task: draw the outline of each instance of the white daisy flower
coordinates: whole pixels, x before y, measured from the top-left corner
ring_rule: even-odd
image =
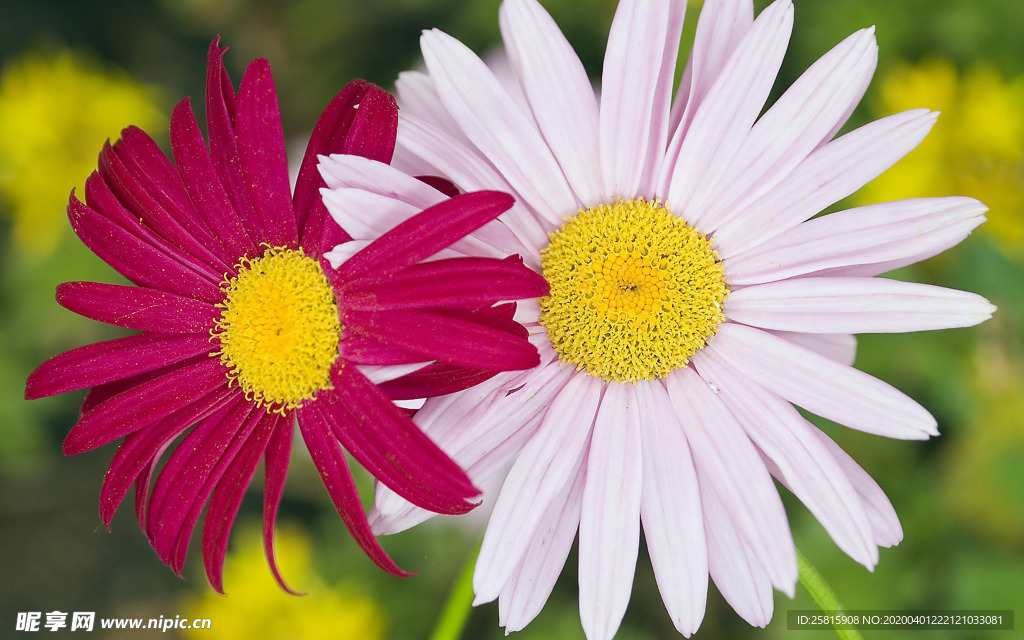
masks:
[[[924,198],[862,207],[811,219],[877,176],[920,143],[938,115],[922,108],[890,116],[835,138],[869,84],[878,56],[872,28],[858,31],[820,58],[761,116],[786,50],[794,16],[791,0],[778,0],[755,18],[751,0],[707,0],[698,22],[695,43],[677,94],[671,92],[686,2],[665,0],[621,0],[612,23],[598,99],[579,59],[555,23],[535,0],[504,0],[500,28],[517,85],[512,91],[466,46],[436,29],[421,37],[426,72],[403,73],[397,85],[400,103],[399,157],[409,171],[440,175],[464,190],[498,189],[515,195],[514,209],[453,249],[477,256],[519,254],[550,283],[551,295],[518,310],[543,358],[533,370],[503,374],[475,387],[426,402],[414,421],[479,483],[512,465],[494,504],[473,579],[477,604],[499,599],[500,622],[509,632],[521,629],[540,612],[579,533],[579,598],[583,629],[590,640],[610,639],[619,627],[631,592],[641,524],[661,594],[677,630],[690,636],[703,619],[709,576],[740,616],[760,627],[772,618],[772,586],[792,596],[798,574],[793,541],[773,476],[803,501],[847,554],[872,569],[880,546],[896,545],[903,535],[893,507],[866,473],[792,405],[852,428],[893,438],[924,439],[937,434],[937,423],[925,409],[890,385],[853,368],[856,333],[909,331],[974,325],[990,317],[994,307],[975,294],[875,277],[955,246],[984,220],[985,206],[969,198]],[[354,156],[322,159],[327,208],[349,233],[389,226],[446,196],[397,169]],[[378,534],[397,532],[432,516],[379,485],[372,521]]]

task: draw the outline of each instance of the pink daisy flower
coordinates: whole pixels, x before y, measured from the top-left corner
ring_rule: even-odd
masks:
[[[461,195],[412,217],[361,246],[333,270],[321,254],[350,237],[330,221],[318,193],[323,183],[316,170],[317,153],[346,152],[387,163],[393,155],[397,115],[393,97],[363,80],[350,83],[330,102],[314,130],[292,195],[276,92],[266,59],[250,63],[237,95],[221,62],[225,51],[215,39],[208,52],[207,107],[208,149],[187,98],[175,108],[169,129],[174,165],[142,130],[129,128],[100,154],[99,169],[87,179],[85,204],[72,194],[67,212],[82,242],[135,286],[70,281],[57,288],[57,302],[78,314],[142,333],[75,349],[50,359],[29,376],[25,396],[31,399],[92,387],[62,448],[71,456],[123,438],[104,480],[100,497],[100,518],[107,527],[134,482],[137,520],[160,558],[180,575],[196,520],[208,503],[202,536],[204,564],[212,586],[222,591],[222,568],[230,531],[246,489],[261,458],[265,468],[264,539],[269,567],[285,590],[272,553],[274,527],[288,469],[295,421],[337,510],[361,548],[385,571],[406,575],[385,553],[371,532],[344,455],[345,449],[383,483],[423,509],[452,514],[469,511],[478,492],[464,472],[424,435],[375,383],[418,371],[403,383],[423,395],[450,391],[462,379],[479,382],[502,370],[530,368],[540,362],[522,327],[513,323],[514,303],[493,306],[497,301],[544,295],[544,279],[514,259],[427,259],[510,208],[513,199],[506,194],[486,192]],[[172,441],[184,436],[149,490],[155,466]]]
[[[760,116],[785,54],[794,16],[791,0],[778,0],[755,18],[750,0],[707,0],[698,21],[695,44],[674,98],[672,88],[686,2],[665,0],[621,0],[611,26],[599,98],[565,36],[536,0],[504,0],[499,22],[515,82],[503,84],[469,48],[438,30],[425,32],[421,41],[426,70],[400,76],[399,159],[412,172],[442,175],[464,189],[493,188],[515,194],[517,204],[503,217],[508,243],[491,238],[490,253],[517,252],[550,283],[550,295],[519,310],[542,359],[531,371],[502,374],[471,389],[427,401],[414,421],[480,483],[509,469],[490,518],[473,578],[477,604],[499,599],[500,622],[509,631],[521,630],[541,610],[578,534],[580,616],[588,639],[613,637],[630,598],[641,523],[662,597],[677,630],[690,636],[703,619],[709,576],[740,616],[761,627],[771,619],[773,586],[792,596],[798,571],[790,530],[773,476],[806,504],[845,552],[870,569],[878,561],[878,547],[896,545],[903,535],[894,510],[878,486],[827,436],[799,415],[794,405],[854,429],[894,438],[924,439],[937,434],[936,421],[923,407],[891,386],[854,368],[855,334],[970,326],[989,318],[994,307],[972,293],[876,277],[883,272],[927,258],[961,241],[983,220],[984,206],[970,198],[927,198],[879,204],[811,218],[877,176],[921,142],[937,116],[923,109],[897,114],[835,137],[862,96],[876,67],[877,49],[872,28],[857,32],[820,58]],[[426,188],[394,169],[365,159],[339,157],[326,161],[329,210],[345,227],[369,197],[394,221],[410,213]],[[431,516],[379,484],[371,521],[379,534],[400,531]]]

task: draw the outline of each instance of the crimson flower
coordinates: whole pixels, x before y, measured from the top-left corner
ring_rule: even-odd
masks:
[[[261,459],[265,469],[263,525],[268,564],[286,591],[273,554],[274,527],[288,469],[295,421],[332,500],[355,540],[376,564],[395,575],[407,575],[381,548],[371,532],[342,448],[386,485],[421,507],[440,513],[466,513],[478,493],[464,472],[425,436],[376,383],[391,380],[392,391],[428,395],[468,386],[501,370],[533,368],[540,361],[523,328],[512,321],[515,303],[495,303],[545,294],[547,285],[517,259],[444,258],[423,262],[512,207],[512,197],[496,192],[470,193],[440,202],[367,243],[356,243],[331,221],[318,193],[324,184],[316,169],[318,155],[344,152],[389,163],[394,150],[398,111],[390,94],[364,81],[351,82],[328,105],[315,127],[292,195],[276,91],[266,59],[251,62],[236,93],[222,61],[225,50],[215,39],[209,48],[206,105],[209,146],[204,141],[188,98],[176,106],[169,125],[173,164],[146,133],[131,126],[100,152],[98,170],[87,179],[84,204],[72,192],[67,213],[82,242],[135,286],[81,282],[64,283],[57,288],[57,302],[75,313],[141,333],[74,349],[50,359],[29,376],[25,396],[30,399],[91,387],[62,448],[70,456],[122,439],[104,480],[98,506],[106,527],[134,483],[137,520],[160,559],[180,575],[190,539],[204,506],[209,504],[202,532],[203,559],[210,584],[222,592],[222,568],[230,532],[244,493]],[[338,245],[361,247],[334,269],[322,255]],[[159,458],[182,433],[182,438],[149,489]]]

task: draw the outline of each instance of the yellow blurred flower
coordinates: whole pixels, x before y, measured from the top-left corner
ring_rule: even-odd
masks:
[[[13,218],[13,240],[15,245],[37,255],[52,254],[67,225],[64,213],[72,186],[81,191],[86,177],[95,167],[97,154],[106,138],[116,139],[123,127],[133,123],[145,129],[155,128],[164,119],[157,106],[153,90],[140,85],[121,73],[101,69],[65,51],[49,57],[30,55],[6,63],[0,78],[0,191],[9,208],[8,215]]]
[[[947,60],[931,59],[916,65],[900,64],[888,71],[881,79],[878,91],[879,110],[886,114],[923,106],[943,113],[932,132],[920,146],[892,169],[865,187],[858,195],[864,203],[923,196],[969,195],[989,205],[988,223],[981,230],[992,235],[1003,252],[1016,259],[1024,259],[1024,76],[1007,81],[991,68],[977,67],[962,75]]]
[[[204,595],[189,595],[182,608],[181,617],[191,619],[206,618],[211,620],[211,628],[185,631],[186,636],[210,640],[249,640],[253,638],[272,640],[319,640],[323,638],[350,638],[364,640],[382,640],[386,635],[386,615],[375,601],[353,588],[327,586],[313,568],[311,542],[303,532],[285,526],[278,529],[275,546],[278,563],[289,586],[308,595],[292,596],[282,591],[266,566],[261,534],[256,526],[241,533],[237,550],[225,559],[225,597],[208,589]]]

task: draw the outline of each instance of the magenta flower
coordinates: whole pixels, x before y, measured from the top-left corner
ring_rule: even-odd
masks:
[[[925,198],[886,203],[814,217],[872,180],[922,141],[937,116],[922,108],[894,115],[836,137],[870,82],[878,53],[872,29],[860,30],[826,53],[765,109],[790,38],[794,13],[791,0],[777,0],[756,16],[752,0],[707,0],[697,22],[695,43],[676,93],[673,88],[686,3],[680,0],[620,0],[608,38],[599,98],[570,43],[536,0],[503,0],[499,20],[512,75],[504,80],[463,44],[435,29],[420,39],[427,72],[402,73],[396,86],[403,107],[396,165],[449,179],[463,189],[493,188],[515,194],[517,203],[502,220],[506,234],[472,235],[486,255],[517,252],[550,283],[550,295],[519,309],[543,362],[531,371],[503,374],[465,391],[427,401],[414,420],[479,483],[504,475],[473,575],[476,603],[498,600],[500,622],[509,632],[523,628],[541,611],[578,536],[580,617],[589,640],[614,637],[629,602],[642,529],[662,598],[677,630],[690,636],[703,620],[709,578],[742,618],[763,627],[773,615],[773,587],[792,595],[798,574],[794,544],[773,476],[803,501],[844,551],[869,569],[878,562],[878,547],[899,543],[903,531],[881,489],[830,438],[801,416],[794,405],[851,428],[892,438],[925,439],[938,433],[936,421],[922,406],[890,385],[852,367],[858,333],[916,331],[975,325],[991,317],[993,305],[972,293],[877,277],[956,245],[984,220],[985,205],[968,198]],[[393,224],[415,211],[407,203],[424,197],[424,186],[393,167],[360,158],[338,156],[324,162],[329,210],[344,227],[370,198]],[[379,483],[371,520],[377,533],[397,532],[431,517]]]
[[[237,95],[221,62],[225,51],[215,39],[209,50],[207,88],[207,148],[187,98],[173,110],[170,134],[174,165],[142,130],[130,127],[100,154],[99,169],[86,180],[86,204],[72,194],[67,214],[82,242],[136,286],[71,281],[57,287],[57,302],[78,314],[142,333],[75,349],[50,359],[29,376],[25,396],[31,399],[92,387],[62,448],[71,456],[123,438],[105,477],[100,496],[100,517],[106,527],[134,482],[136,518],[160,558],[180,575],[193,529],[205,505],[209,504],[202,535],[205,569],[212,586],[222,591],[222,567],[230,531],[245,491],[261,458],[265,467],[264,538],[268,562],[282,588],[288,589],[276,568],[272,537],[289,463],[295,421],[341,517],[367,556],[388,572],[405,575],[379,545],[370,530],[343,452],[343,447],[382,482],[418,506],[443,514],[471,510],[477,491],[464,473],[416,427],[374,382],[399,377],[422,394],[484,379],[501,370],[530,368],[540,362],[523,329],[512,321],[515,305],[496,302],[540,295],[547,289],[541,278],[514,259],[427,259],[510,208],[512,197],[494,191],[466,194],[429,208],[367,243],[334,270],[320,256],[350,237],[329,220],[318,190],[324,185],[316,170],[317,154],[352,153],[388,163],[394,150],[397,115],[392,96],[365,81],[351,82],[330,102],[313,131],[292,196],[278,104],[268,62],[260,58],[249,65]],[[186,433],[149,490],[156,463],[175,439]]]

